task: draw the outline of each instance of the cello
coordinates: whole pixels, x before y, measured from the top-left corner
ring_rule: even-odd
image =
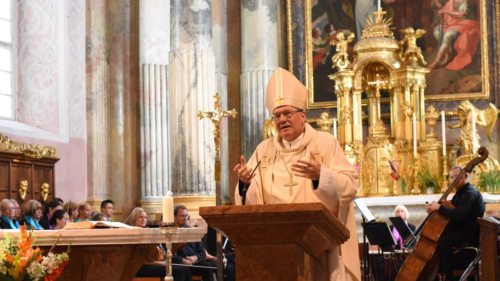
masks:
[[[412,251],[407,257],[400,269],[395,281],[420,281],[431,280],[434,276],[436,268],[438,264],[437,245],[438,241],[449,222],[449,219],[436,210],[428,215],[416,230],[414,236],[406,245],[412,244],[415,241],[417,241]],[[455,188],[459,180],[466,173],[471,173],[475,166],[487,159],[489,152],[485,147],[480,147],[478,150],[479,157],[470,161],[439,199],[440,204],[448,208],[453,208],[452,204],[446,200],[451,191]]]

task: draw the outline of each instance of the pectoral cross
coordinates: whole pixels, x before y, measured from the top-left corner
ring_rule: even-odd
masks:
[[[289,188],[289,193],[291,197],[293,191],[293,187],[298,185],[297,183],[293,181],[293,176],[291,173],[289,176],[289,182],[285,184],[285,187]]]
[[[224,111],[220,109],[220,96],[217,92],[214,97],[215,98],[214,107],[214,111],[206,112],[199,111],[197,115],[199,119],[207,118],[211,121],[214,126],[213,132],[214,134],[214,140],[216,148],[215,163],[215,172],[216,194],[216,205],[221,207],[222,203],[221,175],[220,138],[220,124],[223,118],[230,116],[235,119],[237,112],[234,108],[229,111]],[[222,242],[222,234],[218,230],[216,234],[217,250],[217,280],[223,280],[223,271]]]

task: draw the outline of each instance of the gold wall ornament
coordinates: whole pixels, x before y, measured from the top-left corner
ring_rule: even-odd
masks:
[[[19,197],[23,202],[25,199],[27,194],[28,188],[28,181],[26,180],[21,180],[19,183],[18,194],[19,192]]]
[[[23,154],[26,157],[38,159],[47,157],[48,158],[57,158],[56,147],[38,145],[36,144],[29,144],[13,141],[8,137],[4,135],[0,134],[0,151]]]
[[[49,194],[49,187],[50,187],[49,183],[43,182],[40,188],[40,192],[41,200],[42,202],[46,202]]]

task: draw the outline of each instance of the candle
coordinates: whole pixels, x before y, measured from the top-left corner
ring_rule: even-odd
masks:
[[[381,10],[381,0],[378,0],[378,10]]]
[[[164,196],[162,199],[162,206],[163,218],[163,222],[167,223],[171,223],[174,222],[173,205],[173,197],[171,196]]]
[[[337,139],[337,119],[335,118],[333,118],[333,134],[336,139]]]
[[[416,117],[416,113],[414,113],[413,116],[413,154],[414,158],[417,158],[417,128]]]
[[[441,118],[442,136],[442,155],[445,156],[446,156],[446,138],[445,121],[445,112],[443,111],[441,111]]]
[[[477,147],[476,142],[477,144],[476,131],[476,122],[475,109],[473,106],[471,109],[471,120],[472,124],[471,129],[471,136],[472,148],[472,152],[473,154],[476,153]]]

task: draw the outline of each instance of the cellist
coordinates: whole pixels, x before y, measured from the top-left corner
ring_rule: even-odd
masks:
[[[479,227],[477,219],[484,215],[485,205],[481,194],[469,181],[469,173],[462,173],[462,177],[457,180],[456,188],[456,192],[451,201],[453,208],[448,208],[436,201],[427,204],[426,208],[428,213],[436,211],[449,218],[450,222],[438,241],[437,250],[439,261],[439,272],[445,275],[446,280],[453,280],[452,271],[452,248],[467,243],[476,247],[479,243]],[[450,177],[453,182],[461,172],[463,167],[457,166],[450,169]]]

